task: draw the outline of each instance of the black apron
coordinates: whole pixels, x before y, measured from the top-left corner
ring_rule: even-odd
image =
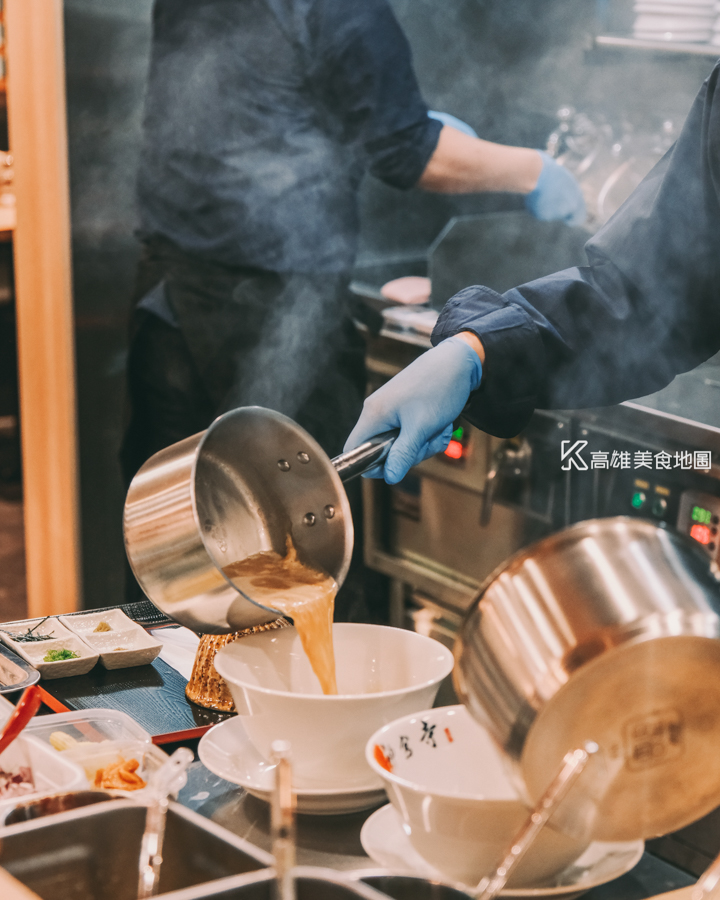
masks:
[[[331,457],[339,454],[360,413],[365,386],[364,345],[348,313],[347,274],[281,274],[248,268],[228,267],[195,259],[162,239],[145,245],[136,280],[135,302],[164,280],[167,299],[178,326],[173,326],[149,311],[136,309],[132,317],[128,365],[128,422],[121,450],[122,473],[127,485],[145,460],[159,450],[207,428],[216,416],[239,405],[263,405],[290,416],[306,429]],[[361,486],[359,478],[347,486],[355,529],[355,545],[350,571],[336,601],[336,621],[382,620],[386,614],[383,585],[365,586],[372,574],[363,567]],[[140,599],[142,593],[128,570],[126,600]]]

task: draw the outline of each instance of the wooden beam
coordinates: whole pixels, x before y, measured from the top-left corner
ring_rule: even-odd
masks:
[[[62,0],[5,0],[8,111],[10,148],[15,160],[15,185],[17,216],[14,246],[24,497],[28,608],[30,616],[67,612],[80,607],[75,366],[71,281],[70,230]]]

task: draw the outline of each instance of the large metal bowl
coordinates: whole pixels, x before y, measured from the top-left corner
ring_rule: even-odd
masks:
[[[582,522],[518,552],[488,579],[466,616],[456,646],[455,688],[476,719],[485,725],[511,759],[532,800],[538,799],[556,772],[566,751],[595,740],[601,752],[582,777],[575,794],[574,825],[603,840],[630,840],[668,833],[706,814],[720,803],[720,587],[704,554],[687,538],[647,521],[620,517]]]

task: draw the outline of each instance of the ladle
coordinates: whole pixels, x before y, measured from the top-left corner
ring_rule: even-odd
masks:
[[[271,800],[272,853],[275,858],[276,887],[274,900],[296,900],[294,870],[296,859],[295,815],[296,799],[292,786],[292,774],[291,747],[288,741],[278,740],[273,742],[271,759],[275,767],[275,780]]]
[[[349,568],[353,544],[352,516],[343,484],[383,461],[398,433],[394,430],[377,436],[356,449],[331,460],[315,440],[293,420],[260,406],[235,409],[216,419],[206,431],[156,453],[137,473],[127,494],[124,518],[125,543],[131,566],[145,593],[162,612],[200,634],[224,634],[263,624],[278,618],[279,612],[262,605],[224,573],[224,568],[270,549],[284,556],[290,538],[302,563],[329,574],[341,585]]]

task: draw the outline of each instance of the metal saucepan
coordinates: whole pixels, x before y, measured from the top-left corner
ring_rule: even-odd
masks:
[[[630,840],[663,834],[684,826],[720,804],[720,587],[705,556],[690,539],[643,520],[619,517],[582,522],[520,551],[488,579],[468,613],[456,645],[455,688],[474,716],[486,725],[513,762],[532,800],[537,800],[552,779],[568,750],[594,740],[601,749],[577,786],[585,791],[576,810],[585,830],[601,840]]]
[[[238,588],[221,570],[260,551],[273,550],[284,555],[289,535],[302,562],[331,574],[340,585],[347,574],[353,545],[353,529],[350,510],[343,484],[383,460],[398,432],[388,432],[331,461],[314,439],[291,419],[262,407],[244,407],[224,414],[206,430],[154,454],[133,478],[125,503],[124,528],[126,550],[136,578],[154,604],[172,618],[197,632],[223,634],[266,623],[278,617],[279,613],[257,603]]]

